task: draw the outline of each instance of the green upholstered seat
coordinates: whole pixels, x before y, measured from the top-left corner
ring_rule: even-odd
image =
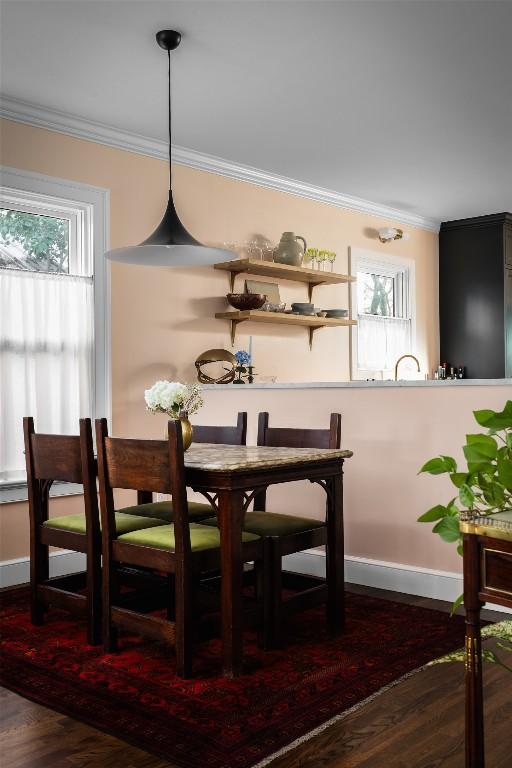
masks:
[[[155,518],[163,521],[167,523],[173,522],[174,516],[172,506],[172,501],[165,501],[161,502],[155,502],[127,507],[120,510],[125,514]],[[207,503],[190,502],[189,500],[188,504],[189,520],[196,522],[211,516],[213,511],[211,505]]]
[[[160,527],[165,525],[164,521],[153,518],[124,514],[120,512],[116,512],[116,530],[118,535],[141,529],[153,527]],[[75,533],[85,534],[86,530],[86,522],[84,513],[52,518],[43,523],[44,526]]]
[[[256,511],[246,513],[244,521],[244,530],[256,534],[261,537],[280,536],[285,536],[299,533],[324,526],[324,521],[282,514]],[[202,521],[202,525],[207,526],[217,526],[217,518],[210,518]]]
[[[119,536],[118,541],[140,546],[151,547],[173,551],[175,548],[174,525],[163,525],[158,527],[135,531]],[[189,524],[190,533],[191,547],[192,551],[196,551],[214,549],[220,547],[220,534],[217,528],[204,526],[196,523]],[[258,536],[250,533],[244,532],[241,541],[246,542],[258,540]]]

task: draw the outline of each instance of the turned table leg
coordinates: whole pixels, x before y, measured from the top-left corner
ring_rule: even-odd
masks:
[[[466,535],[464,539],[464,604],[466,612],[465,669],[465,740],[466,768],[485,768],[484,741],[483,694],[482,681],[482,657],[480,623],[480,612],[482,604],[478,596],[480,585],[479,571],[480,567],[480,547],[476,536]]]
[[[223,490],[218,493],[218,516],[221,539],[221,598],[223,673],[227,677],[233,677],[239,675],[242,669],[243,651],[242,628],[242,577],[243,573],[242,550],[242,528],[244,513],[243,508],[244,496],[242,491]]]
[[[343,514],[343,475],[341,470],[330,482],[330,493],[328,493],[326,567],[326,574],[328,594],[327,603],[327,617],[329,628],[336,633],[340,633],[344,627],[344,537]]]

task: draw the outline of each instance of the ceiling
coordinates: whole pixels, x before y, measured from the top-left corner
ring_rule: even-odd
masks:
[[[184,147],[439,221],[512,209],[512,2],[449,0],[337,2],[310,1],[156,2],[149,0],[82,0],[23,2],[2,0],[0,11],[1,32],[0,89],[6,95],[156,139],[166,139],[166,57],[153,40],[156,30],[173,27],[183,33],[182,45],[173,56],[173,142]]]

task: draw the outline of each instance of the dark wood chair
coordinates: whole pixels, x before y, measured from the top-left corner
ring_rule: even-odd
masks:
[[[91,419],[80,419],[80,436],[35,433],[33,417],[23,419],[30,522],[30,555],[31,621],[37,625],[43,623],[45,610],[51,605],[87,615],[87,636],[89,644],[98,644],[101,640],[101,539],[96,484],[96,463],[93,450]],[[49,518],[49,491],[54,481],[61,481],[82,484],[84,489],[84,513]],[[71,577],[49,578],[49,545],[86,554],[85,591],[83,573]],[[145,525],[160,525],[159,521],[143,518],[136,521],[131,517],[118,515],[117,524],[120,530],[126,531]]]
[[[244,530],[257,534],[264,539],[264,553],[263,573],[259,572],[262,565],[256,565],[256,582],[263,585],[265,612],[264,642],[266,647],[280,646],[282,639],[282,627],[284,616],[295,610],[302,610],[327,598],[327,590],[325,582],[310,587],[312,581],[296,576],[289,581],[295,588],[302,583],[309,581],[309,588],[298,591],[283,600],[283,581],[282,560],[283,556],[327,544],[327,521],[266,511],[266,491],[256,495],[254,501],[254,511],[245,513]],[[331,413],[329,429],[310,429],[269,427],[269,413],[259,413],[257,442],[259,446],[310,448],[339,448],[341,440],[341,414]],[[203,521],[204,525],[217,525],[215,517]]]
[[[229,445],[246,445],[247,425],[247,412],[239,412],[237,418],[237,422],[236,426],[209,426],[193,425],[193,442],[200,443],[222,444]]]
[[[103,634],[105,651],[112,651],[116,649],[118,628],[167,641],[174,645],[176,653],[177,675],[183,677],[190,676],[192,669],[192,639],[194,612],[194,586],[202,573],[218,570],[220,566],[220,537],[218,529],[203,526],[189,520],[185,481],[184,456],[180,421],[168,421],[168,441],[123,439],[108,437],[106,419],[96,421],[99,482],[102,528],[103,576]],[[113,494],[113,488],[143,489],[158,493],[171,493],[173,500],[174,523],[149,530],[117,535],[115,528]],[[133,566],[171,575],[167,620],[119,605],[119,571],[123,565]],[[261,560],[262,555],[262,541],[256,534],[243,533],[243,561]]]
[[[232,445],[246,445],[247,425],[247,412],[239,412],[236,426],[213,426],[193,425],[193,442]],[[166,501],[154,502],[152,492],[146,490],[137,492],[137,505],[122,508],[122,512],[126,514],[141,515],[154,517],[168,523],[174,522],[172,500]],[[214,510],[209,503],[188,501],[188,510],[190,521],[199,522],[211,516]]]

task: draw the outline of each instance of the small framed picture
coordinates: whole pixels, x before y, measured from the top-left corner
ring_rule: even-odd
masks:
[[[275,283],[251,280],[245,280],[245,293],[257,293],[266,294],[268,303],[278,304],[281,303],[279,288],[279,284]]]

